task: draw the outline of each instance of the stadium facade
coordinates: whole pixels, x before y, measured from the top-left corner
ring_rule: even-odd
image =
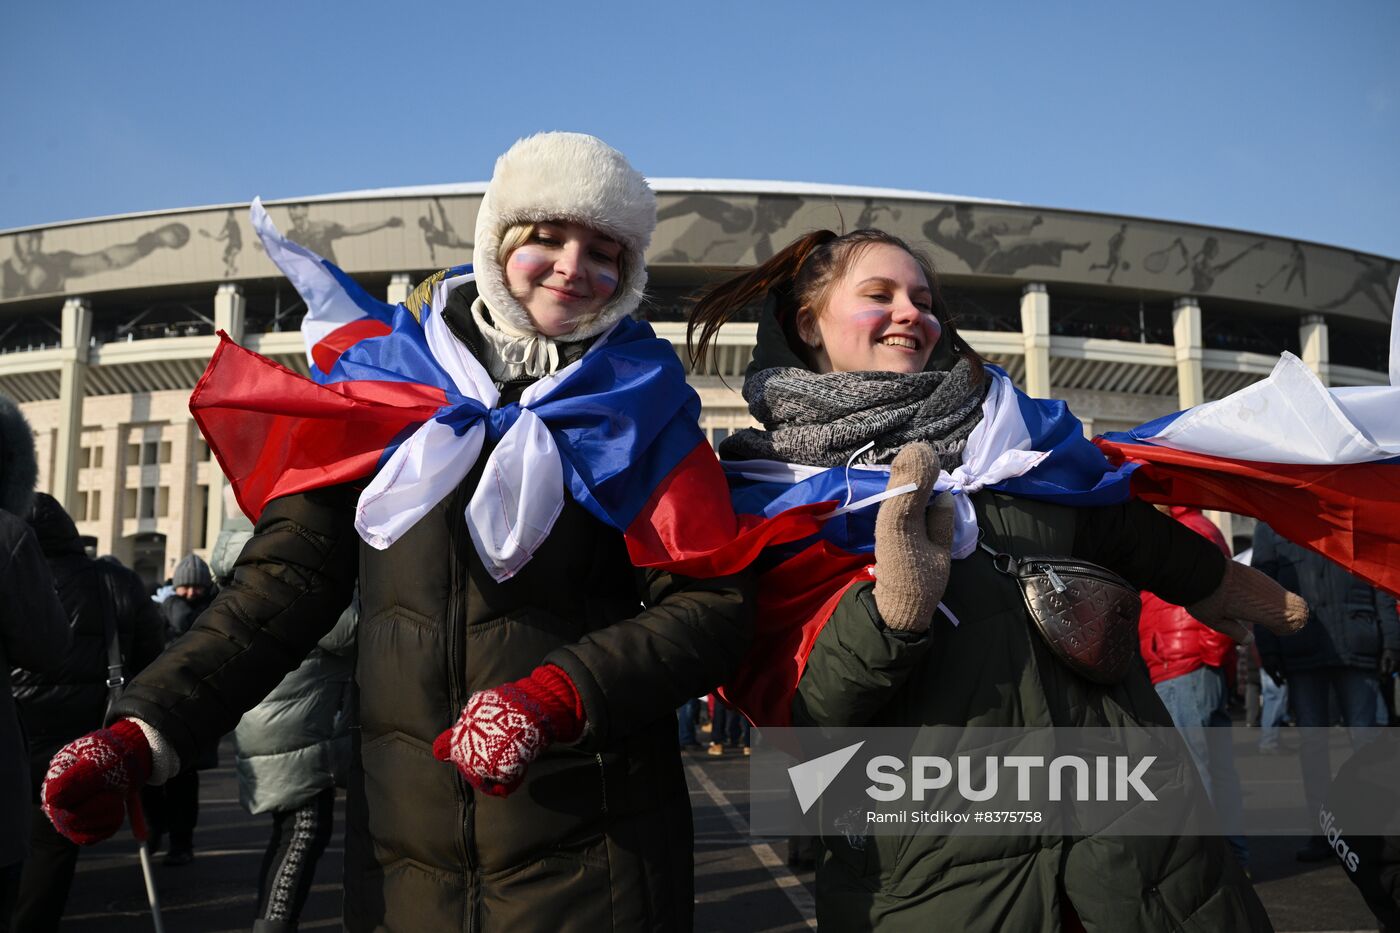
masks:
[[[1330,385],[1385,384],[1390,313],[1400,261],[1268,234],[907,191],[749,181],[656,179],[660,219],[648,258],[652,277],[644,313],[685,359],[684,321],[689,302],[702,287],[766,258],[808,229],[881,226],[929,252],[940,272],[945,295],[967,340],[1032,393],[1066,400],[1092,433],[1125,428],[1233,391],[1267,375],[1282,350],[1294,351]],[[43,488],[61,499],[100,553],[113,553],[152,580],[164,577],[184,552],[206,552],[222,522],[222,478],[188,413],[187,398],[223,330],[248,347],[304,374],[306,367],[298,326],[306,308],[259,248],[244,203],[117,216],[0,232],[0,391],[18,400],[35,429]],[[484,183],[354,192],[267,203],[282,232],[338,264],[374,293],[399,301],[426,273],[471,259],[471,237]],[[703,426],[713,441],[751,422],[738,391],[754,340],[754,324],[738,320],[722,330],[719,352],[690,377],[704,404]]]

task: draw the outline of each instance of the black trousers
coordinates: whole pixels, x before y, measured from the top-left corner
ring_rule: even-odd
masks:
[[[160,787],[143,787],[141,794],[150,830],[155,835],[168,836],[168,847],[170,851],[192,851],[193,835],[198,816],[199,776],[198,771],[190,771],[173,777]]]
[[[69,895],[80,849],[57,832],[39,807],[34,805],[31,818],[31,854],[23,864],[15,906],[12,929],[29,933],[50,933],[57,930]]]
[[[16,862],[0,867],[0,933],[8,933],[12,929],[11,920],[15,905],[23,862]]]
[[[335,787],[323,790],[297,810],[273,812],[272,832],[262,863],[259,887],[257,931],[294,930],[312,885],[318,860],[327,847],[332,835]]]

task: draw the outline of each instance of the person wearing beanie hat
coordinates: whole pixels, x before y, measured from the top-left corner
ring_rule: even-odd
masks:
[[[171,583],[174,588],[173,596],[161,603],[160,607],[167,624],[167,638],[172,641],[182,636],[190,629],[197,617],[212,601],[215,594],[213,577],[208,564],[196,554],[190,553],[178,562],[171,578]]]
[[[46,806],[73,837],[101,838],[121,815],[110,789],[162,782],[181,770],[281,680],[332,627],[358,582],[361,611],[357,663],[357,756],[348,781],[344,923],[346,929],[475,929],[684,930],[693,925],[692,826],[673,713],[684,699],[706,693],[735,670],[750,638],[752,579],[747,575],[698,579],[632,563],[622,531],[583,506],[563,479],[545,484],[558,502],[538,527],[509,526],[509,539],[534,536],[524,554],[504,568],[472,511],[482,496],[507,502],[494,457],[519,455],[528,469],[557,470],[563,451],[521,452],[494,413],[529,404],[529,391],[616,337],[656,355],[632,356],[684,389],[684,372],[645,324],[630,323],[647,285],[644,258],[656,220],[655,197],[645,179],[615,149],[584,133],[543,133],[517,141],[497,162],[477,218],[472,272],[444,269],[415,289],[394,322],[422,328],[435,363],[490,380],[491,432],[447,438],[467,465],[461,479],[429,501],[417,501],[422,484],[394,500],[415,517],[391,537],[372,534],[359,522],[371,489],[399,469],[382,468],[369,484],[325,486],[241,504],[257,524],[221,593],[189,632],[131,686],[117,706],[125,732],[103,737],[102,755],[122,769],[95,769],[82,747],[57,755],[45,785]]]
[[[213,585],[213,578],[208,564],[196,554],[190,553],[178,563],[172,576],[172,584],[178,589],[183,587],[207,590]],[[195,594],[180,594],[184,595],[197,595]]]
[[[169,846],[163,861],[166,866],[176,867],[188,864],[193,860],[193,839],[199,812],[199,770],[207,770],[218,766],[217,748],[205,748],[191,767],[171,777],[160,787],[147,788],[141,796],[147,806],[153,842],[152,850],[158,849],[163,838],[168,834]],[[164,621],[166,642],[173,642],[186,634],[198,618],[212,603],[217,593],[209,565],[195,553],[189,553],[178,562],[172,576],[173,594],[157,607]]]

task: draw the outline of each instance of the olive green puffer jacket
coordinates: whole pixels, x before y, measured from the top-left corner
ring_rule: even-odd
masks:
[[[841,837],[826,838],[817,878],[818,917],[823,929],[866,930],[1054,931],[1061,929],[1061,898],[1068,897],[1089,931],[1252,931],[1272,929],[1261,905],[1222,837],[1021,836],[873,836],[860,850]],[[1084,680],[1054,659],[1027,615],[1017,583],[993,569],[991,557],[981,550],[955,563],[944,601],[960,625],[938,615],[926,635],[894,634],[883,627],[868,582],[848,591],[814,644],[793,703],[795,725],[872,726],[944,725],[1109,727],[1127,724],[1172,725],[1140,661],[1126,680],[1109,688]],[[1143,503],[1090,509],[1073,509],[983,491],[973,497],[988,544],[1014,555],[1061,554],[1109,566],[1137,586],[1178,604],[1193,602],[1212,591],[1223,576],[1225,558],[1208,542]]]

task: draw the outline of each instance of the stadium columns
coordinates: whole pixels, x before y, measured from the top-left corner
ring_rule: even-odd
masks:
[[[1179,408],[1183,410],[1201,404],[1205,401],[1204,394],[1202,315],[1198,300],[1193,297],[1183,297],[1176,300],[1172,316],[1178,382]]]
[[[389,304],[394,305],[400,304],[406,301],[414,286],[412,277],[405,273],[396,273],[391,278],[387,287],[386,300]]]
[[[1330,385],[1329,344],[1329,334],[1328,325],[1324,316],[1320,314],[1309,314],[1301,318],[1299,335],[1302,360],[1318,377],[1324,385]]]
[[[83,419],[83,409],[92,319],[91,303],[84,297],[73,297],[65,300],[61,314],[61,337],[62,359],[60,364],[59,405],[59,420],[53,462],[53,494],[71,514],[76,510],[77,476]]]
[[[1046,286],[1041,283],[1030,283],[1024,286],[1021,301],[1022,332],[1025,350],[1025,380],[1024,390],[1032,397],[1051,398],[1050,364],[1050,301]]]
[[[215,296],[214,313],[216,330],[224,329],[235,342],[242,343],[245,329],[246,300],[239,285],[232,283],[226,283],[219,286]],[[206,549],[211,547],[222,527],[224,517],[222,503],[222,493],[224,477],[212,457],[208,465],[208,498],[206,506],[205,541],[190,541],[191,549]]]
[[[1173,311],[1173,330],[1178,378],[1179,408],[1184,409],[1204,403],[1203,342],[1202,314],[1198,299],[1188,296],[1177,299]],[[1233,519],[1232,513],[1210,510],[1205,512],[1206,517],[1219,528],[1227,541],[1232,541]]]
[[[215,330],[225,330],[232,340],[241,344],[244,336],[246,301],[239,285],[231,283],[220,284],[216,292],[214,304],[214,314]]]

